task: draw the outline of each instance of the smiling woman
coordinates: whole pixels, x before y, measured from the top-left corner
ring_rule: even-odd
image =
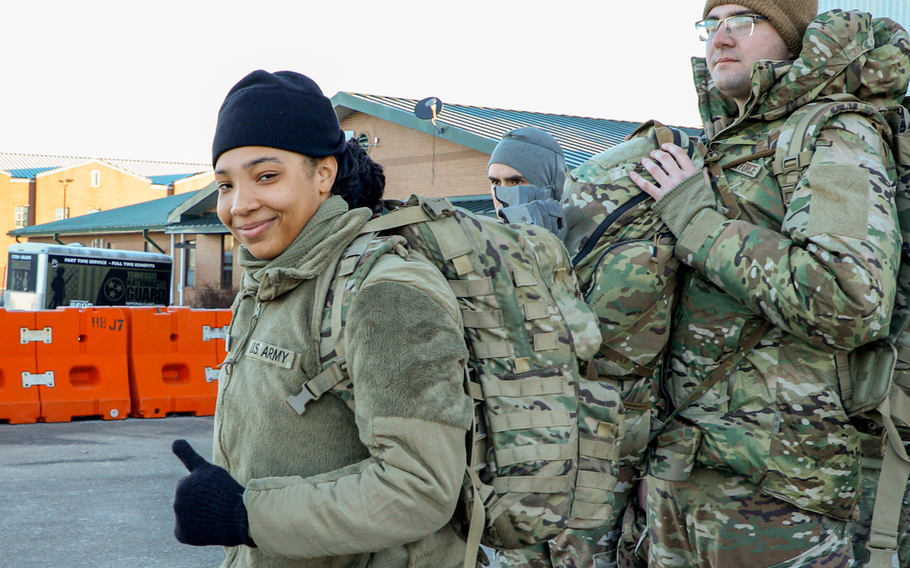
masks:
[[[417,254],[408,254],[392,236],[357,239],[365,223],[381,209],[385,181],[382,169],[356,144],[346,143],[331,103],[314,82],[299,73],[255,71],[230,90],[221,110],[212,151],[219,193],[218,215],[240,242],[239,261],[244,270],[241,291],[233,304],[232,345],[221,372],[215,422],[214,464],[208,463],[182,440],[173,449],[191,473],[178,484],[174,507],[177,539],[185,544],[226,546],[226,567],[360,567],[369,565],[447,568],[464,563],[465,545],[455,533],[452,518],[466,462],[464,440],[474,412],[462,384],[467,356],[456,299],[440,272]],[[327,296],[345,305],[346,379],[312,393],[323,376],[323,361],[334,361],[336,348],[320,350],[320,337],[332,336],[322,317]],[[363,280],[355,296],[344,283],[355,267],[340,260],[355,249],[372,263],[356,266]]]
[[[246,146],[227,151],[220,156],[216,164],[216,180],[219,190],[218,217],[255,258],[266,260],[273,259],[286,250],[324,201],[329,198],[337,170],[337,162],[333,156],[314,160],[290,151],[258,146]]]

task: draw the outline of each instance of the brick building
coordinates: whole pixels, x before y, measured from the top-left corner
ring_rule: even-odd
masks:
[[[589,157],[622,142],[640,123],[482,107],[442,104],[435,121],[418,118],[415,110],[422,101],[411,99],[340,92],[331,98],[343,129],[367,148],[372,158],[384,166],[387,179],[387,197],[400,199],[414,193],[437,196],[488,196],[487,168],[490,154],[505,132],[524,126],[536,126],[552,134],[563,148],[568,168],[573,168]]]
[[[199,190],[213,181],[212,168],[205,164],[196,164],[4,153],[0,153],[0,253],[0,274],[5,275],[7,246],[17,241],[9,233],[18,229],[45,224]],[[113,240],[100,236],[91,238],[85,245],[140,250],[148,243],[142,239],[128,241],[121,235]],[[4,280],[0,288],[6,287]]]
[[[488,158],[504,132],[524,126],[536,126],[553,134],[563,147],[568,168],[573,168],[591,156],[623,141],[640,124],[631,122],[458,105],[444,105],[434,121],[418,118],[414,111],[423,101],[342,92],[331,97],[343,130],[361,143],[375,161],[383,165],[387,179],[386,198],[403,199],[413,193],[449,197],[455,204],[486,215],[493,212],[487,179]],[[111,164],[109,168],[121,168],[119,180],[125,192],[146,203],[108,210],[80,219],[73,218],[47,222],[47,207],[62,201],[60,179],[73,179],[68,188],[83,187],[78,205],[67,195],[67,202],[73,209],[90,207],[91,195],[84,183],[91,181],[91,170],[101,170],[108,161],[95,160],[69,168],[37,173],[33,179],[8,179],[0,171],[0,192],[7,183],[20,190],[8,205],[0,201],[0,208],[11,206],[21,198],[44,207],[40,225],[17,228],[10,237],[42,242],[74,243],[135,250],[159,250],[174,257],[174,303],[199,307],[226,306],[239,283],[240,270],[236,263],[236,242],[215,215],[217,192],[209,166],[195,175],[170,180],[168,185],[149,183],[155,177],[132,175],[124,165]],[[114,179],[114,173],[104,168],[101,179]],[[46,195],[39,201],[38,192]]]

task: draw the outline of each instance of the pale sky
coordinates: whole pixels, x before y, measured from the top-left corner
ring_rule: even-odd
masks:
[[[252,69],[299,71],[313,78],[328,97],[342,91],[420,99],[432,95],[448,103],[635,121],[654,119],[673,125],[699,125],[689,59],[705,52],[692,24],[700,18],[704,0],[565,0],[550,2],[499,0],[447,2],[391,0],[317,2],[276,0],[200,2],[192,0],[156,0],[151,2],[38,0],[34,2],[5,2],[0,40],[0,152],[208,163],[217,111],[229,88]]]

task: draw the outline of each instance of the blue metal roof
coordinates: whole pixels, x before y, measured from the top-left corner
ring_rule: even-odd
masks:
[[[0,152],[0,170],[8,171],[16,178],[32,179],[40,173],[52,170],[64,168],[95,161],[114,167],[138,176],[150,179],[156,184],[169,185],[174,181],[212,170],[208,164],[200,164],[173,162],[159,162],[135,160],[30,154],[21,154]],[[157,177],[160,181],[153,179]]]
[[[151,183],[158,185],[169,185],[175,182],[175,181],[196,175],[203,172],[197,172],[195,173],[174,174],[164,175],[152,175],[147,177],[153,182]]]
[[[340,92],[331,99],[341,120],[355,111],[373,115],[436,136],[441,137],[485,153],[491,153],[505,132],[524,126],[535,126],[552,134],[563,148],[567,166],[573,169],[590,157],[620,143],[638,127],[641,123],[605,119],[461,105],[446,103],[437,118],[438,130],[428,121],[418,119],[413,112],[417,100],[413,99]],[[696,135],[701,129],[683,127],[690,135]]]
[[[45,171],[56,169],[56,167],[40,167],[36,168],[15,168],[7,170],[12,174],[13,179],[14,178],[33,179],[36,175]]]
[[[492,216],[496,214],[491,195],[487,194],[488,195],[467,196],[447,197],[453,205],[467,209],[474,213],[483,215]]]

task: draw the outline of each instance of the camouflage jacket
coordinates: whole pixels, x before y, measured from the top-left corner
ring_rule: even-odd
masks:
[[[300,568],[360,568],[372,562],[428,568],[455,568],[464,562],[465,547],[450,523],[465,472],[465,432],[472,420],[472,405],[463,388],[465,350],[460,312],[447,282],[428,261],[387,253],[373,265],[348,313],[348,369],[354,380],[348,397],[328,393],[308,403],[302,416],[284,400],[300,392],[302,383],[320,372],[319,340],[328,325],[314,310],[317,279],[347,247],[370,216],[368,209],[349,210],[337,195],[324,202],[293,244],[273,261],[258,261],[242,249],[243,283],[233,309],[231,351],[221,372],[215,420],[214,460],[244,486],[250,533],[259,548],[228,547],[223,567]]]
[[[853,113],[836,116],[820,134],[821,143],[787,208],[770,166],[773,156],[759,157],[727,170],[714,191],[700,174],[680,184],[654,207],[678,238],[675,255],[695,270],[687,270],[673,332],[666,392],[671,408],[683,400],[765,320],[773,324],[759,343],[716,385],[681,414],[700,428],[701,440],[695,465],[735,471],[760,486],[762,491],[806,509],[844,519],[854,517],[860,478],[859,439],[840,402],[834,352],[851,349],[887,334],[895,291],[900,245],[890,153],[870,120]],[[801,55],[794,61],[759,61],[752,69],[752,94],[741,118],[734,103],[715,90],[703,58],[692,59],[709,152],[705,159],[724,165],[774,147],[789,113],[820,96],[847,92],[878,104],[899,103],[907,89],[907,34],[878,24],[873,30],[868,15],[852,12],[828,12],[809,25]],[[734,194],[740,210],[736,218],[721,213],[721,189]]]

